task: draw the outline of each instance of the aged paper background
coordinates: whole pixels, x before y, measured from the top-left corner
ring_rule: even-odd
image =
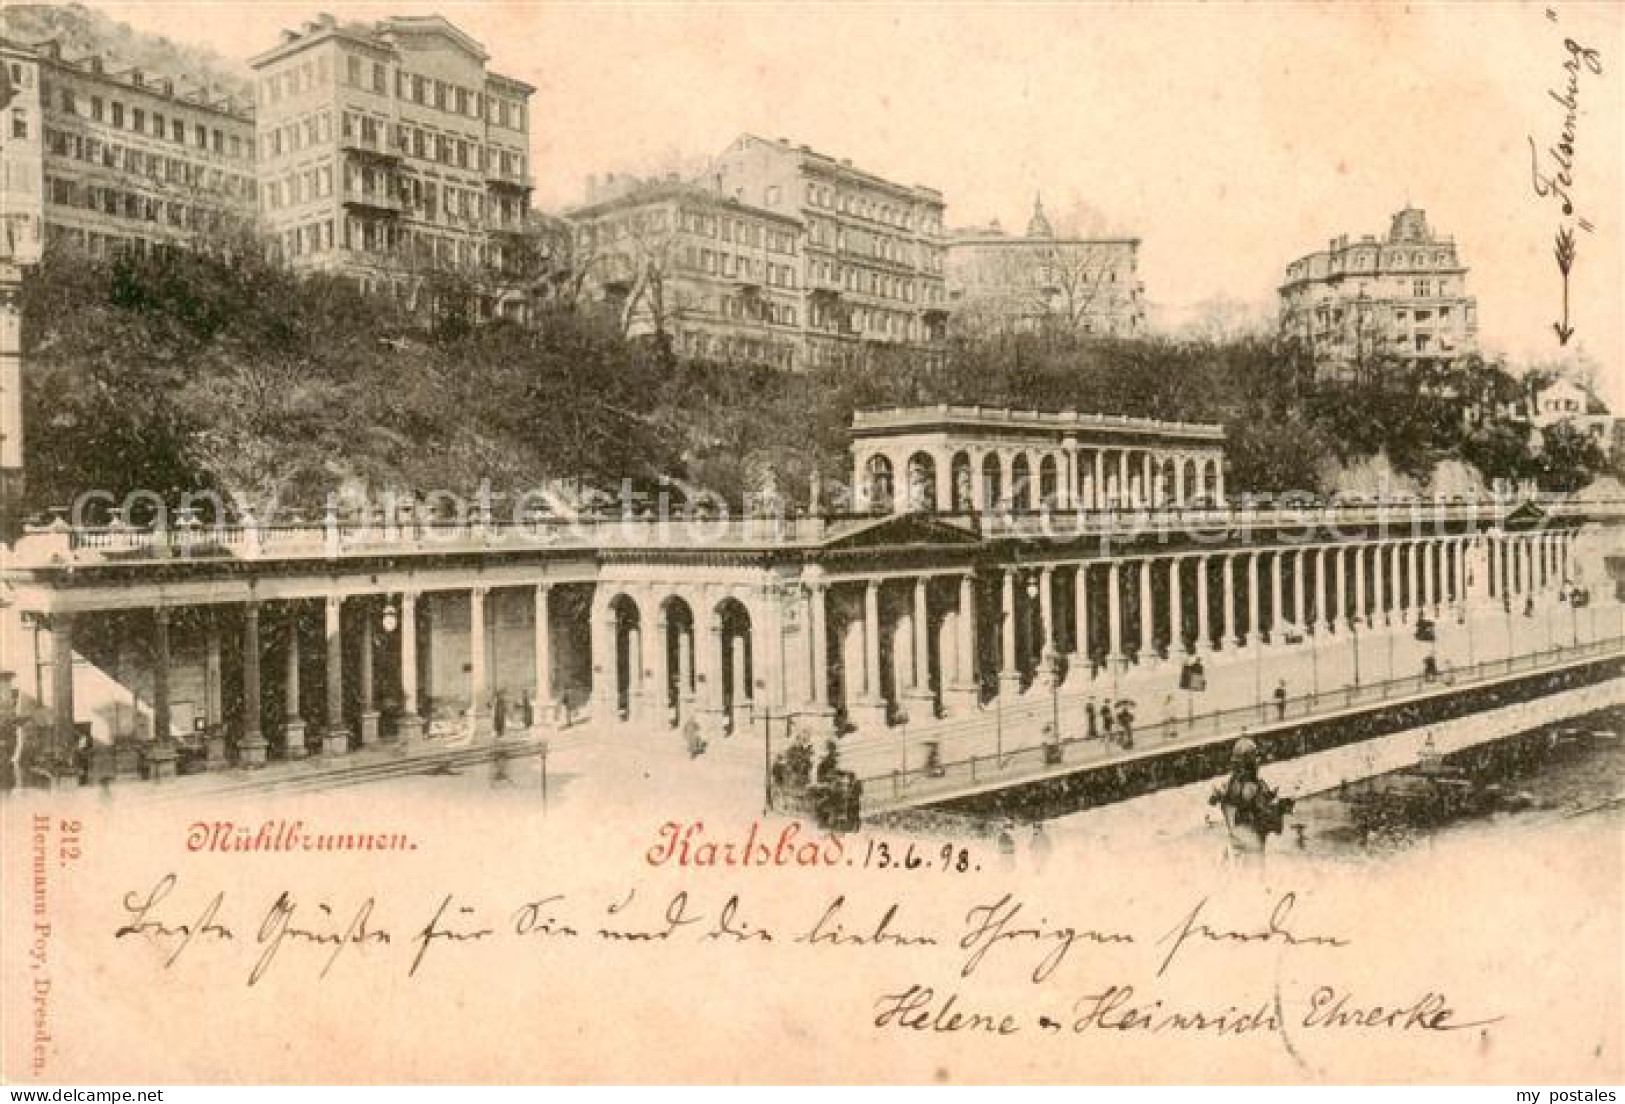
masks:
[[[661,755],[656,773],[614,793],[568,775],[546,814],[534,790],[467,779],[443,790],[432,781],[295,798],[152,799],[135,793],[7,796],[4,812],[2,1069],[7,1082],[1146,1081],[1616,1083],[1625,1078],[1625,841],[1617,811],[1522,831],[1505,825],[1366,860],[1296,854],[1283,843],[1263,873],[1231,869],[1199,799],[1173,834],[1166,819],[1116,814],[1101,831],[1061,833],[1046,867],[1007,869],[986,842],[967,841],[971,870],[938,869],[942,840],[917,838],[923,869],[860,870],[870,833],[847,838],[836,867],[672,870],[647,863],[662,825],[702,820],[711,839],[742,838],[752,819],[708,803],[699,763]],[[1617,410],[1621,404],[1621,88],[1625,19],[1616,5],[1562,6],[1556,30],[1541,5],[1365,6],[958,7],[588,7],[445,3],[444,12],[490,46],[497,65],[543,87],[535,106],[540,200],[562,203],[584,172],[678,148],[704,155],[742,131],[783,134],[941,186],[968,220],[1023,209],[1032,185],[1068,169],[1080,195],[1144,237],[1147,286],[1177,286],[1179,269],[1217,262],[1252,294],[1288,260],[1410,198],[1442,215],[1468,251],[1481,311],[1508,349],[1547,344],[1557,289],[1549,258],[1553,211],[1530,193],[1527,138],[1553,129],[1544,89],[1561,79],[1563,34],[1583,35],[1605,62],[1583,118],[1585,188],[1593,224],[1573,310]],[[412,849],[373,854],[210,854],[187,849],[196,823],[298,822],[313,831],[404,833]],[[1082,1000],[1117,985],[1167,1010],[1281,1009],[1282,1026],[1239,1033],[1073,1030]],[[114,4],[107,10],[246,56],[315,7]],[[1009,895],[1022,904],[1020,925],[1124,932],[1133,942],[1078,942],[1042,983],[1030,977],[1054,941],[1009,939],[965,977],[967,913]],[[1437,993],[1464,1030],[1303,1026],[1307,1004],[1322,985],[1352,995],[1348,1008],[1409,1008]],[[1008,1036],[876,1026],[884,998],[918,985],[1020,1028]],[[267,912],[284,892],[310,931],[344,931],[367,900],[388,943],[332,948],[289,937],[253,985]],[[1188,943],[1159,978],[1169,936],[1200,903],[1214,929],[1258,931],[1291,892],[1293,932],[1346,944]],[[114,934],[169,873],[177,879],[160,912],[169,925],[194,923],[217,893],[231,941],[199,936],[173,960],[178,938]],[[893,931],[932,937],[937,946],[810,946],[794,942],[842,895],[849,932],[869,932],[895,902]],[[896,98],[853,104],[838,93],[849,65],[896,64]],[[449,894],[459,930],[494,929],[486,939],[432,942],[412,975],[417,937]],[[656,931],[678,892],[698,921],[665,940],[603,939],[598,929]],[[577,936],[514,933],[523,905],[559,895],[542,908]],[[977,98],[1045,104],[1024,117],[977,116],[966,109]],[[736,894],[734,920],[773,939],[705,938]],[[594,79],[615,50],[637,54],[638,82]],[[1022,132],[1001,158],[983,158],[977,143],[1002,129]],[[1357,104],[1336,86],[1366,66],[1380,73]],[[1167,97],[1191,102],[1209,100],[1201,115],[1167,113]],[[49,977],[46,1021],[34,1020],[39,975]],[[43,1066],[33,1067],[37,1029],[50,1036]],[[719,87],[689,86],[712,68]],[[1360,177],[1366,198],[1335,182]]]

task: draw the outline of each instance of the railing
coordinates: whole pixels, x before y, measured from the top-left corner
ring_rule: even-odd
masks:
[[[1238,736],[1247,727],[1277,726],[1440,690],[1468,687],[1523,673],[1531,673],[1594,658],[1625,654],[1625,636],[1459,667],[1434,677],[1412,676],[1212,712],[1132,727],[1132,747],[1124,748],[1109,735],[1064,738],[1047,746],[1042,742],[942,762],[900,766],[891,770],[859,777],[863,785],[865,814],[997,785],[1011,785],[1204,744],[1218,738]],[[1049,716],[1053,705],[1049,700],[1004,711],[1003,723]],[[960,737],[991,732],[992,724],[982,719],[956,728]],[[954,727],[934,727],[923,743],[955,735]]]
[[[172,526],[146,528],[121,524],[73,527],[61,518],[46,526],[30,526],[14,547],[12,565],[24,568],[76,561],[208,558],[335,558],[347,555],[511,549],[783,548],[816,544],[845,530],[883,519],[882,513],[797,515],[767,513],[742,517],[692,515],[588,515],[513,521],[462,520],[453,522],[326,518],[319,522],[207,525],[183,519]],[[1129,509],[989,513],[939,512],[931,516],[985,539],[1110,539],[1154,533],[1298,530],[1291,543],[1338,539],[1341,527],[1376,528],[1395,537],[1451,522],[1502,522],[1514,508],[1506,501],[1490,500],[1439,505],[1398,504],[1309,508]],[[1625,517],[1625,500],[1544,503],[1547,519],[1611,519]]]
[[[889,408],[854,412],[853,428],[889,428],[933,424],[946,418],[971,420],[980,425],[1007,424],[1049,429],[1062,429],[1083,427],[1140,430],[1171,431],[1220,440],[1224,437],[1223,427],[1214,424],[1171,421],[1117,414],[1020,410],[1007,408],[939,404],[934,406]]]

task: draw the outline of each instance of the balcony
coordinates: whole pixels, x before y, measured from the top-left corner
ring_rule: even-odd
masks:
[[[488,187],[502,189],[509,189],[523,192],[528,191],[533,187],[533,180],[527,173],[505,172],[499,168],[493,167],[485,170],[484,178]]]
[[[392,162],[401,160],[404,155],[396,143],[382,139],[369,140],[358,136],[340,136],[339,147],[346,152]]]
[[[370,192],[360,189],[346,189],[341,200],[346,206],[364,209],[394,215],[402,214],[405,205],[398,196],[392,195],[381,189],[376,189]]]

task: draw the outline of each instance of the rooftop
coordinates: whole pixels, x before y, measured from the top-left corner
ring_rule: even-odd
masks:
[[[1132,417],[1120,414],[1086,413],[1075,411],[1045,411],[940,404],[931,406],[897,407],[853,412],[853,435],[876,436],[886,432],[907,431],[934,428],[1008,429],[1057,432],[1110,432],[1172,436],[1222,441],[1225,435],[1221,425]]]

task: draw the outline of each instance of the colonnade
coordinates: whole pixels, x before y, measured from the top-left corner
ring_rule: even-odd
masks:
[[[1202,503],[1223,503],[1225,492],[1220,450],[1136,445],[1113,446],[1085,445],[1070,441],[1060,446],[985,446],[872,449],[858,451],[855,478],[860,510],[878,512],[936,511],[951,512],[1054,509],[1071,510],[1174,508]]]
[[[844,717],[861,728],[960,714],[991,694],[1015,692],[1040,677],[1071,682],[1119,666],[1179,660],[1438,616],[1442,608],[1498,601],[1507,605],[1568,582],[1572,530],[1486,533],[1172,551],[1075,560],[836,573],[814,564],[734,583],[597,580],[586,625],[554,615],[557,583],[513,587],[532,605],[534,722],[552,723],[562,698],[553,658],[561,646],[590,648],[593,721],[659,727],[699,724],[711,732],[735,732],[763,716]],[[185,622],[202,634],[202,722],[212,748],[224,721],[223,636],[233,619],[240,628],[234,737],[240,764],[263,764],[274,744],[287,759],[308,755],[307,727],[314,727],[320,754],[337,759],[357,746],[422,739],[425,723],[421,662],[419,608],[424,590],[243,603],[186,608]],[[493,703],[486,614],[491,587],[432,591],[443,601],[468,603],[467,714],[477,735],[492,730]],[[171,646],[176,610],[151,609],[151,700],[154,740],[145,752],[152,774],[174,771],[176,754],[171,737]],[[48,616],[53,708],[60,738],[73,739],[76,613]],[[375,687],[378,664],[395,673],[384,717]],[[274,732],[261,714],[267,680],[282,709]],[[268,643],[281,646],[281,673],[264,669]],[[303,682],[312,671],[322,672],[316,699]]]

